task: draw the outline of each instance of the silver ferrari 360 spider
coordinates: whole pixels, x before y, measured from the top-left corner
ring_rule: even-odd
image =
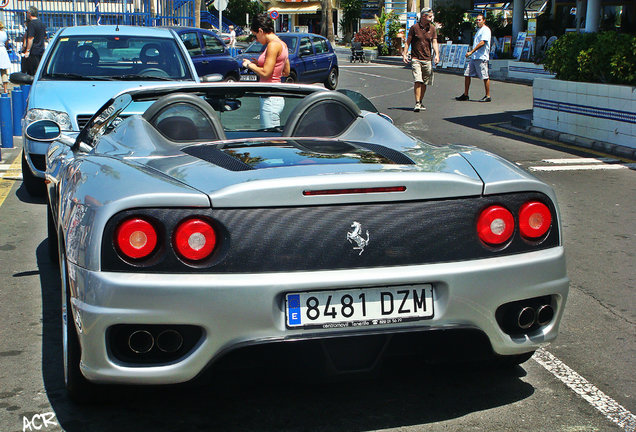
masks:
[[[27,127],[28,138],[51,143],[46,161],[49,207],[48,217],[50,253],[59,258],[62,282],[65,379],[72,397],[83,398],[101,384],[172,384],[191,381],[209,367],[246,352],[256,363],[268,361],[263,352],[284,352],[284,358],[299,363],[301,348],[316,347],[311,357],[323,359],[327,372],[372,370],[393,353],[430,357],[447,348],[451,357],[470,340],[469,360],[482,354],[494,364],[515,365],[528,360],[535,350],[556,338],[568,291],[562,232],[555,195],[550,187],[502,158],[470,146],[435,147],[402,132],[358,93],[291,84],[169,84],[122,92],[106,103],[77,135],[64,135],[52,120],[40,120]],[[262,107],[272,103],[283,109],[273,127],[261,127]]]

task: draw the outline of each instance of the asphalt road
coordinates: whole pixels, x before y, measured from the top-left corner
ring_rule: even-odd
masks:
[[[376,376],[321,381],[309,374],[289,378],[285,370],[218,376],[207,387],[152,388],[105,389],[111,400],[99,405],[85,407],[71,404],[65,396],[61,366],[58,269],[48,260],[44,203],[30,198],[14,175],[0,181],[0,432],[31,430],[50,431],[325,431],[612,431],[635,430],[636,394],[636,307],[634,257],[636,246],[636,173],[620,161],[599,161],[604,155],[588,154],[550,142],[527,138],[502,128],[513,113],[531,109],[531,86],[492,82],[493,103],[457,102],[452,98],[462,92],[463,77],[439,73],[423,101],[428,110],[414,114],[410,71],[400,67],[354,66],[343,62],[339,87],[361,91],[404,130],[434,144],[469,144],[492,151],[523,166],[555,188],[562,214],[571,288],[559,339],[513,371],[503,373],[466,364],[431,367],[407,363],[391,364]],[[474,81],[471,96],[475,101],[483,96],[483,86]],[[19,149],[2,151],[2,165],[18,155]],[[3,203],[2,191],[9,191]]]

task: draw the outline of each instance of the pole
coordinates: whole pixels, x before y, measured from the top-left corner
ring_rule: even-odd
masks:
[[[24,113],[24,99],[22,93],[21,87],[14,87],[11,93],[12,106],[13,130],[13,136],[21,136],[21,120]]]
[[[3,93],[0,98],[0,123],[1,145],[2,148],[12,148],[13,146],[12,119],[11,121],[11,100],[8,93]]]

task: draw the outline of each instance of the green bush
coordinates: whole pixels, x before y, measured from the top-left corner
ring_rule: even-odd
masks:
[[[609,31],[597,33],[568,33],[560,37],[551,47],[546,54],[544,65],[546,69],[556,74],[557,79],[573,81],[636,85],[636,36]]]

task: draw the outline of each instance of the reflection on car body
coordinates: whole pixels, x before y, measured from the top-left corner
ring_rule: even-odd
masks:
[[[359,94],[355,102],[343,93],[297,84],[214,83],[164,86],[125,91],[105,105],[76,138],[61,134],[55,122],[35,123],[27,130],[31,137],[52,143],[47,156],[49,245],[59,245],[51,253],[59,256],[64,310],[66,386],[72,397],[83,400],[100,388],[95,384],[173,384],[195,379],[207,366],[236,367],[236,357],[260,362],[284,351],[283,360],[298,365],[306,348],[314,360],[323,360],[336,372],[369,370],[389,355],[417,355],[424,362],[432,350],[471,360],[481,358],[511,366],[527,360],[533,351],[556,338],[568,291],[558,207],[553,189],[520,168],[488,152],[465,146],[434,147],[400,131]],[[280,127],[261,129],[258,118],[260,98],[270,96],[286,98]]]

